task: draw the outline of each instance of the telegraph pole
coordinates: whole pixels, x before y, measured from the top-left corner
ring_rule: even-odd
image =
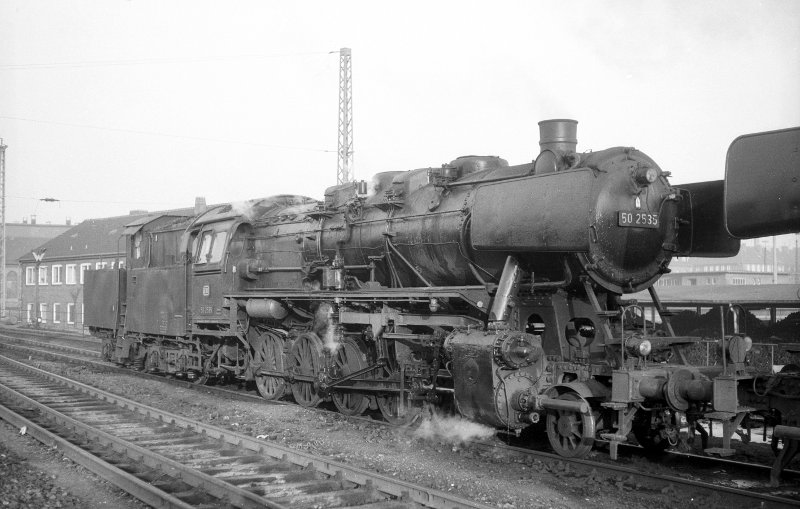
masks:
[[[0,267],[3,271],[0,275],[0,317],[6,318],[7,309],[6,306],[6,288],[7,284],[6,277],[6,189],[5,149],[8,147],[3,143],[3,138],[0,138]]]
[[[353,181],[353,129],[351,52],[351,48],[341,48],[339,52],[340,56],[339,83],[339,108],[338,141],[337,185]]]

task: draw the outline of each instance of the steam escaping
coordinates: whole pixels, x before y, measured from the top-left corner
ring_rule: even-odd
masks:
[[[325,335],[321,339],[323,340],[324,346],[331,354],[334,354],[341,345],[340,343],[336,341],[335,334],[334,335],[335,326],[331,319],[329,326],[326,331]]]
[[[459,444],[471,440],[480,440],[492,437],[495,433],[495,429],[458,417],[441,416],[434,413],[430,418],[423,420],[417,429],[414,434],[415,437],[425,439],[437,439]]]
[[[336,325],[333,319],[334,308],[330,303],[322,302],[315,312],[313,330],[322,340],[326,349],[332,354],[336,351],[340,344],[337,340],[336,335]]]
[[[377,194],[380,189],[380,181],[377,176],[373,176],[368,184],[368,190],[366,198],[370,199]]]
[[[244,217],[249,221],[251,221],[255,219],[257,215],[257,211],[255,205],[261,200],[245,200],[247,201],[233,202],[230,205],[232,209],[235,213]]]

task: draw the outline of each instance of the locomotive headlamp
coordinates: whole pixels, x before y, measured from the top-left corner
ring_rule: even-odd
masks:
[[[652,349],[652,345],[650,341],[646,339],[639,337],[630,337],[625,343],[626,348],[628,352],[632,355],[640,357],[645,357],[651,353]]]
[[[653,183],[657,180],[659,176],[659,172],[656,168],[648,167],[637,167],[633,173],[633,177],[637,184],[641,186],[646,186]]]
[[[747,352],[749,352],[752,348],[753,343],[750,337],[742,335],[733,335],[727,343],[728,357],[733,362],[740,363],[745,361]]]

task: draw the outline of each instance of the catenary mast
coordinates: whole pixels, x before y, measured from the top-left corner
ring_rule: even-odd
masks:
[[[6,317],[6,244],[6,186],[5,149],[7,148],[0,137],[0,269],[2,269],[2,273],[0,273],[0,317]]]
[[[339,107],[337,185],[353,181],[353,130],[352,85],[351,48],[341,48],[339,52],[340,56],[339,83]]]

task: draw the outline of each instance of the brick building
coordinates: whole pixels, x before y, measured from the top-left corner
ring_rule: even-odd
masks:
[[[19,258],[21,273],[19,319],[22,323],[34,323],[39,319],[42,326],[46,327],[83,329],[83,286],[85,270],[124,267],[125,259],[125,243],[122,235],[126,225],[141,221],[149,216],[145,213],[132,213],[131,215],[89,220],[84,221],[52,239],[39,245]],[[37,262],[32,251],[42,252],[41,261]]]
[[[21,257],[30,254],[32,250],[51,239],[63,233],[72,227],[69,223],[60,225],[46,224],[37,224],[34,215],[29,222],[25,220],[21,223],[6,223],[6,285],[5,292],[0,298],[5,298],[6,316],[19,317],[21,284],[24,280],[24,271],[22,271],[18,262]]]

